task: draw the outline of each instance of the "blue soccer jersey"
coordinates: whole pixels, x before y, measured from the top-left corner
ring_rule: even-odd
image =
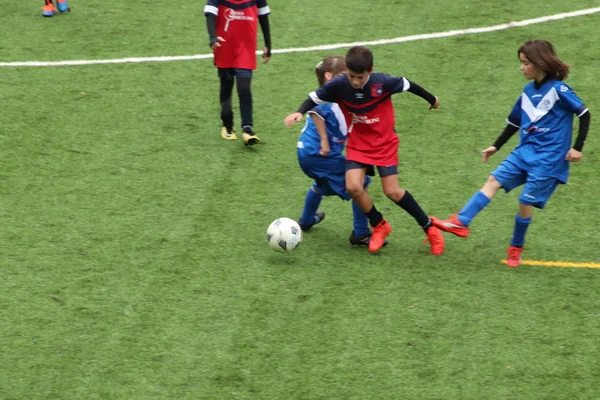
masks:
[[[348,131],[346,121],[338,104],[334,103],[327,103],[316,107],[309,111],[309,114],[315,115],[324,120],[326,124],[326,128],[329,140],[330,152],[328,158],[339,158],[344,157],[343,152]],[[307,121],[303,129],[297,145],[299,153],[306,155],[319,155],[320,147],[320,137],[312,118],[307,118]]]
[[[563,183],[567,181],[569,169],[569,162],[564,159],[572,144],[572,135],[573,115],[581,116],[588,110],[581,100],[568,85],[561,81],[553,79],[549,79],[539,84],[532,82],[526,86],[521,94],[507,120],[508,123],[520,128],[520,143],[513,152],[523,163],[522,167],[539,175],[556,178]]]

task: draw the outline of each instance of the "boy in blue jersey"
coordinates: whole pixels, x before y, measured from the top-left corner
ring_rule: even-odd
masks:
[[[343,154],[348,130],[345,118],[337,103],[328,103],[315,107],[308,112],[309,116],[303,129],[297,145],[297,152],[299,164],[304,173],[315,181],[306,194],[304,209],[299,224],[304,231],[311,229],[313,225],[320,223],[325,217],[325,213],[317,210],[324,196],[336,195],[345,200],[350,200],[350,196],[345,188],[345,179],[346,159]],[[341,56],[327,56],[316,67],[315,71],[321,87],[334,77],[342,74],[345,70],[345,58]],[[360,208],[353,202],[354,227],[349,239],[351,245],[360,246],[368,246],[371,234],[367,218]],[[368,176],[365,182],[365,188],[371,180]]]
[[[521,62],[520,69],[525,77],[533,81],[526,85],[507,120],[507,126],[492,146],[483,150],[483,162],[485,162],[503,146],[513,134],[520,130],[520,142],[510,155],[492,172],[482,189],[475,194],[457,215],[451,215],[449,220],[435,220],[434,223],[442,230],[464,238],[469,235],[469,226],[473,218],[490,203],[492,198],[501,187],[507,192],[519,186],[525,185],[519,199],[519,211],[515,218],[515,225],[506,263],[509,267],[518,267],[521,263],[521,255],[525,241],[525,235],[532,219],[533,207],[543,209],[558,184],[566,184],[568,176],[570,162],[579,162],[582,157],[582,150],[589,128],[591,116],[589,111],[578,96],[563,81],[569,73],[569,67],[558,58],[551,43],[544,40],[530,40],[518,49],[518,56]],[[575,143],[571,148],[573,115],[579,116],[579,130]]]

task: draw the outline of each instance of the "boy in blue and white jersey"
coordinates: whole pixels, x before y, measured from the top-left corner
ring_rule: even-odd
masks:
[[[331,158],[345,158],[343,154],[348,131],[345,119],[339,106],[335,103],[329,103],[313,108],[308,114],[319,118],[325,122],[327,137],[327,142],[324,147],[330,149],[325,153],[323,148],[318,130],[312,117],[307,120],[302,130],[302,133],[298,143],[298,147],[304,155],[320,156],[325,156]]]
[[[325,217],[325,212],[317,211],[323,197],[335,195],[345,200],[351,200],[345,188],[346,159],[343,153],[348,132],[345,118],[339,106],[335,103],[328,103],[313,108],[309,113],[309,117],[303,129],[297,145],[297,152],[299,164],[304,173],[315,181],[306,194],[304,209],[299,223],[304,232],[311,229],[313,225],[320,223]],[[367,218],[357,205],[352,203],[354,219],[353,230],[349,239],[351,244],[357,246],[368,245],[371,234]],[[345,69],[345,58],[340,56],[329,56],[317,65],[316,70],[317,77],[321,86],[334,77],[343,73]],[[371,180],[367,177],[365,188]]]
[[[582,157],[582,149],[588,132],[591,117],[589,111],[582,101],[563,80],[569,74],[569,67],[558,58],[552,45],[544,40],[530,40],[519,48],[520,69],[526,78],[532,80],[524,89],[508,117],[507,126],[493,145],[483,150],[484,163],[503,146],[514,133],[520,131],[520,143],[513,151],[491,174],[483,188],[474,195],[457,215],[451,215],[449,220],[433,222],[441,229],[461,237],[467,237],[469,233],[468,227],[475,216],[490,203],[491,199],[501,187],[507,192],[519,186],[525,185],[519,199],[519,212],[515,218],[515,225],[506,263],[509,267],[516,267],[521,264],[521,258],[527,229],[531,222],[534,208],[543,209],[556,187],[567,182],[570,162],[579,162]],[[571,148],[573,115],[579,116],[579,134]]]

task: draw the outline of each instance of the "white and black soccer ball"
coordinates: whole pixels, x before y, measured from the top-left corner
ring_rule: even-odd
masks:
[[[289,218],[283,217],[277,219],[270,224],[267,230],[267,240],[270,247],[279,252],[289,252],[294,250],[301,243],[303,235],[302,234],[302,230],[297,222]]]

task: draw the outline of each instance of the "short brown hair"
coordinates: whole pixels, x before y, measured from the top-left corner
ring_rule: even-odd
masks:
[[[345,70],[346,68],[344,57],[335,55],[331,55],[326,57],[320,62],[319,62],[315,68],[315,72],[320,86],[322,86],[326,83],[325,74],[327,72],[331,73],[334,76],[339,74]]]
[[[363,73],[370,72],[373,67],[373,54],[370,49],[364,46],[355,46],[350,48],[346,56],[346,63],[348,70],[358,73]]]
[[[523,53],[529,61],[540,68],[549,75],[559,80],[567,78],[569,71],[569,65],[566,64],[559,59],[552,44],[545,40],[527,40],[518,50],[517,56]]]

